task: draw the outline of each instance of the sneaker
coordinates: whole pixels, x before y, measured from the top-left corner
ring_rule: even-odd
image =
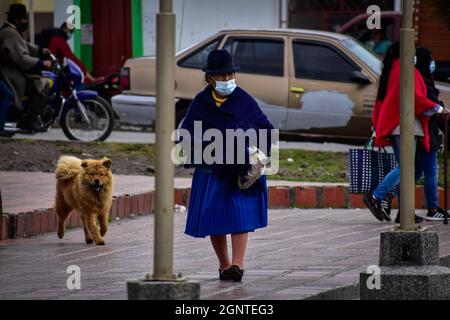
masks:
[[[424,220],[423,218],[417,215],[415,215],[415,223],[418,224],[423,222]],[[395,223],[400,224],[400,210],[399,210],[396,217],[395,222]]]
[[[381,203],[381,209],[385,217],[389,217],[389,220],[386,221],[390,221],[390,216],[391,212],[392,202],[390,198],[385,199],[381,200],[380,205]]]
[[[381,206],[381,201],[375,199],[371,194],[367,194],[363,197],[363,201],[368,208],[377,220],[382,221],[383,221],[385,217],[385,213],[382,211]],[[386,217],[390,220],[387,221],[391,221],[389,216]]]
[[[432,212],[429,210],[428,209],[428,213],[425,218],[428,221],[443,221],[445,218],[445,210],[441,208],[437,208],[437,210],[436,212]]]

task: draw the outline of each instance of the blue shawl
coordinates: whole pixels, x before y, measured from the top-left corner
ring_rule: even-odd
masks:
[[[194,121],[202,121],[202,133],[209,129],[217,129],[221,131],[224,136],[227,129],[241,129],[245,131],[249,129],[253,129],[257,130],[262,129],[272,130],[274,128],[255,100],[245,91],[238,87],[235,90],[220,107],[216,107],[215,101],[212,96],[212,86],[207,86],[204,90],[197,95],[192,102],[186,117],[183,122],[181,128],[189,131],[193,139],[194,135]],[[236,150],[236,143],[235,146],[235,159],[238,151],[245,152],[246,156],[245,164],[241,165],[235,164],[216,164],[212,165],[212,169],[217,175],[235,180],[237,175],[246,171],[249,163],[248,156],[248,140],[245,150]],[[269,156],[271,143],[270,136],[271,130],[267,134],[268,139],[267,143]],[[225,163],[226,156],[224,148],[224,156],[223,163]],[[203,150],[209,143],[203,143]],[[258,148],[261,143],[258,136]]]

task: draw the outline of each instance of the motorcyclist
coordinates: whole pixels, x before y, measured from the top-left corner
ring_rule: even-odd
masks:
[[[56,56],[61,64],[64,58],[67,58],[73,61],[83,72],[85,76],[90,82],[94,82],[96,79],[88,70],[86,66],[76,57],[67,43],[68,39],[69,41],[73,35],[75,29],[69,27],[65,21],[60,28],[52,28],[46,29],[41,32],[40,39],[40,43],[41,47],[49,48],[52,53],[56,55]]]
[[[43,49],[28,42],[24,39],[22,33],[28,29],[29,23],[28,14],[24,5],[20,4],[12,4],[7,13],[7,22],[0,28],[0,69],[1,77],[14,95],[14,99],[13,104],[22,111],[23,107],[22,104],[26,96],[28,105],[27,110],[23,117],[17,122],[17,127],[24,130],[35,132],[41,132],[45,131],[40,118],[42,111],[46,104],[48,91],[50,87],[50,83],[46,79],[42,78],[41,73],[44,68],[51,68],[52,63],[43,58],[51,52],[47,49]]]

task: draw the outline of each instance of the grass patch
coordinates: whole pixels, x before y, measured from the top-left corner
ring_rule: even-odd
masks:
[[[155,155],[155,146],[147,144],[131,144],[98,142],[86,143],[57,141],[53,142],[41,142],[30,139],[6,141],[1,143],[10,145],[17,142],[16,148],[9,146],[9,154],[13,154],[16,150],[22,154],[23,148],[31,150],[29,155],[39,155],[39,159],[51,160],[51,156],[56,159],[60,154],[72,155],[83,158],[100,158],[104,156],[111,158],[116,168],[120,166],[120,174],[131,174],[152,175],[154,171]],[[328,152],[324,151],[320,152],[303,150],[283,149],[280,153],[280,168],[277,175],[269,176],[269,180],[280,180],[310,182],[348,183],[348,157],[347,153]],[[444,187],[444,158],[443,153],[439,153],[439,186]],[[54,169],[46,161],[35,161],[42,166],[37,169],[48,173]],[[9,165],[3,170],[20,170],[21,166],[20,161],[13,160],[17,167]],[[178,170],[178,176],[190,176],[191,173]],[[417,184],[423,186],[423,177]]]
[[[444,155],[443,153],[439,153],[438,156],[439,174],[439,178],[438,182],[439,186],[444,187]],[[449,156],[448,165],[448,169],[450,172],[450,158]],[[450,188],[450,177],[448,177],[448,182]],[[420,184],[423,184],[423,180],[422,178],[422,183]]]
[[[322,152],[299,150],[291,150],[280,150],[280,168],[278,174],[267,178],[273,180],[304,181],[313,182],[321,182],[344,183],[348,181],[347,175],[348,155],[344,153]]]
[[[71,155],[81,155],[83,152],[84,151],[79,148],[70,146],[59,146],[58,149],[62,154]]]
[[[22,139],[23,142],[27,144],[32,144],[32,145],[36,144],[36,140],[28,139]]]
[[[154,160],[155,158],[155,150],[154,145],[140,144],[127,144],[113,143],[109,143],[104,146],[107,146],[112,154],[120,154],[130,159],[136,159],[142,157],[148,157]]]

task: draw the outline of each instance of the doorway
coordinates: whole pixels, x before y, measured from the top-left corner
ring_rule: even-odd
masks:
[[[93,35],[94,36],[93,55],[94,75],[98,77],[120,72],[126,60],[132,57],[131,28],[131,0],[92,0],[92,7]]]

